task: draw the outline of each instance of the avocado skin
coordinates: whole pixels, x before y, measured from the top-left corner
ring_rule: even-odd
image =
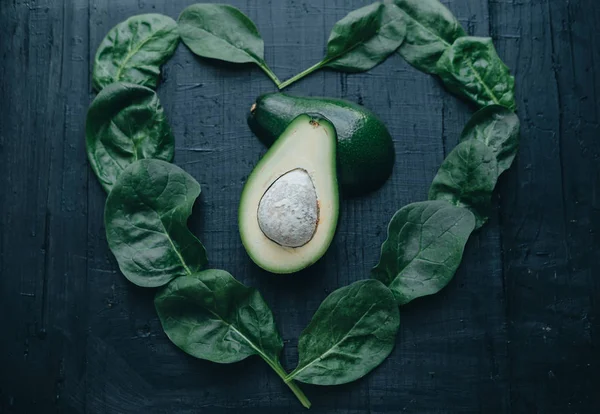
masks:
[[[264,145],[271,146],[294,118],[303,113],[316,113],[328,119],[335,127],[337,134],[338,181],[344,195],[351,196],[363,195],[380,188],[391,175],[395,158],[393,141],[386,127],[373,113],[359,105],[344,99],[296,97],[281,93],[273,93],[259,96],[248,117],[248,125]]]

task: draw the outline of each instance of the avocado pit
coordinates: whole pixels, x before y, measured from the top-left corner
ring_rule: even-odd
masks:
[[[259,226],[264,235],[274,242],[282,246],[291,248],[300,247],[308,243],[313,237],[317,229],[319,217],[319,211],[317,194],[312,179],[305,169],[294,169],[280,176],[266,191],[259,202],[257,216]]]

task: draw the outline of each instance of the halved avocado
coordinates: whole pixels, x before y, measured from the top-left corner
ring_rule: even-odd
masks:
[[[239,229],[243,245],[252,260],[260,267],[273,273],[283,274],[296,272],[313,264],[323,256],[332,241],[338,221],[339,205],[339,195],[336,174],[336,131],[332,124],[322,117],[303,114],[292,121],[274,144],[258,163],[246,182],[241,197],[239,211]]]

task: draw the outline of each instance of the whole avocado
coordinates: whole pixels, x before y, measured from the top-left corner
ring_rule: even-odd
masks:
[[[381,187],[392,173],[395,156],[393,141],[386,127],[373,113],[361,106],[346,100],[333,98],[299,97],[279,93],[261,95],[252,106],[248,120],[250,128],[266,146],[271,146],[294,118],[303,113],[314,113],[323,116],[333,124],[337,133],[337,162],[338,180],[343,194],[350,196],[364,195]]]

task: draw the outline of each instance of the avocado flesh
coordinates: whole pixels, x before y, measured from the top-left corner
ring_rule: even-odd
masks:
[[[393,141],[386,127],[374,114],[363,107],[347,100],[331,98],[319,98],[297,97],[281,93],[273,93],[260,96],[252,107],[247,121],[252,130],[266,146],[272,145],[292,120],[302,113],[317,113],[330,121],[336,129],[338,142],[337,151],[339,185],[344,195],[353,196],[364,195],[381,187],[391,175],[395,159],[395,153]]]
[[[291,122],[274,144],[258,163],[246,182],[241,196],[238,219],[241,240],[250,258],[260,267],[273,273],[283,274],[296,272],[313,264],[324,255],[332,241],[337,224],[339,209],[339,197],[336,173],[336,132],[333,126],[323,118],[302,114]]]

